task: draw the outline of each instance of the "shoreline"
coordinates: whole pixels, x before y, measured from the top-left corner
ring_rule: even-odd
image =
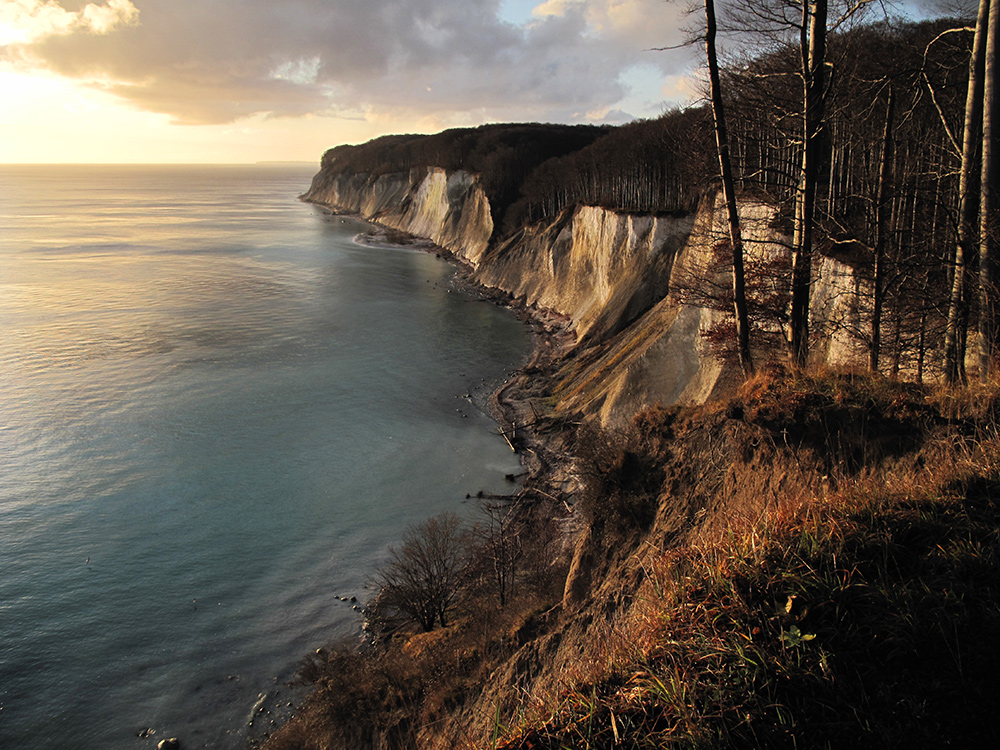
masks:
[[[309,200],[300,196],[300,200],[323,209],[328,215],[356,220],[371,227],[371,231],[359,233],[354,239],[357,244],[370,247],[391,246],[432,254],[454,266],[456,272],[452,282],[460,293],[509,309],[531,332],[531,350],[526,359],[487,399],[484,409],[497,425],[499,431],[520,459],[525,470],[518,490],[508,496],[518,504],[527,492],[563,506],[566,499],[554,496],[561,491],[556,487],[566,483],[572,458],[561,443],[563,435],[557,433],[546,440],[537,429],[546,419],[531,400],[541,398],[553,380],[552,366],[573,348],[575,338],[569,329],[570,319],[554,312],[530,306],[499,289],[483,286],[473,280],[474,267],[451,251],[437,245],[429,239],[385,226],[356,212],[338,210],[330,205]]]
[[[569,329],[569,319],[556,313],[527,305],[502,290],[483,286],[473,280],[474,267],[451,251],[437,245],[428,239],[383,226],[358,214],[339,212],[327,205],[315,203],[335,215],[351,218],[372,225],[374,232],[358,234],[354,241],[366,246],[394,246],[432,254],[452,265],[456,270],[452,284],[462,293],[510,310],[531,332],[531,349],[526,359],[487,399],[486,410],[511,448],[520,458],[525,471],[520,488],[509,495],[513,503],[520,503],[526,494],[537,494],[549,501],[565,502],[563,498],[555,497],[559,486],[569,480],[565,476],[572,459],[557,439],[544,439],[537,428],[547,419],[534,404],[532,398],[541,398],[553,378],[552,366],[571,349],[575,339]]]
[[[431,254],[448,263],[455,270],[450,283],[457,292],[511,311],[530,331],[530,349],[523,361],[495,389],[483,392],[482,400],[476,398],[476,406],[488,415],[520,461],[521,471],[509,477],[513,483],[509,489],[490,498],[507,501],[515,512],[514,522],[528,528],[540,515],[565,517],[568,506],[562,488],[572,459],[558,444],[559,435],[543,436],[538,432],[539,414],[530,399],[551,384],[546,369],[570,348],[575,339],[568,329],[568,319],[547,311],[529,307],[502,290],[485,287],[473,281],[474,267],[452,252],[422,237],[386,227],[355,212],[339,211],[328,205],[299,198],[321,209],[327,216],[348,219],[364,224],[369,228],[354,235],[354,242],[360,246],[374,248],[393,247]],[[298,666],[293,666],[289,681],[277,678],[274,686],[262,691],[239,731],[251,749],[265,746],[271,735],[296,718],[313,689],[297,683]],[[360,643],[369,641],[367,618],[363,617],[356,632]]]
[[[501,290],[480,285],[473,280],[474,267],[450,251],[435,244],[431,240],[383,226],[356,213],[336,210],[330,206],[301,199],[321,208],[330,215],[358,221],[372,228],[355,236],[354,241],[361,246],[406,248],[434,255],[450,264],[456,270],[451,282],[456,290],[473,298],[508,309],[529,328],[531,340],[530,351],[522,363],[496,388],[490,392],[480,407],[492,419],[501,435],[519,459],[522,469],[510,491],[493,497],[508,502],[518,526],[529,529],[540,521],[555,520],[564,541],[572,533],[574,514],[569,501],[571,494],[566,488],[572,481],[573,457],[565,445],[569,430],[544,413],[533,401],[546,398],[554,379],[553,365],[573,347],[575,338],[569,329],[570,320],[553,312],[529,306]],[[251,748],[265,745],[272,733],[296,718],[311,690],[297,696],[294,704],[262,709],[265,717],[278,720],[266,732],[258,733],[253,719],[245,728]],[[367,640],[367,621],[360,627],[361,641]]]

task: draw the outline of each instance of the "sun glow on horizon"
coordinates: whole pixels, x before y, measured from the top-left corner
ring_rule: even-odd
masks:
[[[260,161],[318,161],[326,149],[344,142],[366,141],[396,123],[373,123],[329,117],[275,118],[259,115],[223,125],[186,125],[173,123],[169,116],[136,109],[98,86],[43,73],[20,72],[0,64],[0,135],[0,164],[135,163],[254,163]]]

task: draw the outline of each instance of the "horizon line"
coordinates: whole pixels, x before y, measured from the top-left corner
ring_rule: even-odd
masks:
[[[0,167],[15,166],[225,166],[312,165],[319,166],[319,159],[314,160],[263,160],[248,162],[200,162],[196,161],[186,162],[179,161],[175,162],[154,162],[126,161],[80,162],[0,162]]]

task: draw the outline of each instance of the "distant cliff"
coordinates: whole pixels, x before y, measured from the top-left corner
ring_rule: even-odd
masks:
[[[728,381],[725,364],[710,351],[703,333],[725,320],[724,304],[713,303],[698,287],[725,289],[726,277],[714,261],[714,249],[725,230],[723,213],[712,195],[703,199],[694,213],[677,215],[632,214],[593,206],[567,206],[551,219],[530,224],[497,241],[492,206],[477,174],[428,167],[375,175],[340,172],[334,162],[318,172],[304,200],[355,214],[386,227],[429,239],[472,267],[472,280],[527,306],[564,316],[575,342],[561,364],[557,414],[577,413],[597,417],[606,425],[626,421],[639,409],[655,404],[701,404]],[[817,354],[833,364],[860,357],[860,345],[851,333],[859,285],[865,284],[848,265],[820,256],[813,302],[813,329],[828,332]],[[777,227],[774,208],[749,201],[742,206],[748,251],[759,260],[786,256],[787,239]]]
[[[358,214],[364,218],[394,229],[431,240],[436,244],[475,265],[488,246],[494,227],[489,203],[475,176],[463,171],[448,173],[442,168],[413,168],[407,172],[376,175],[322,171],[314,178],[312,186],[302,199],[343,211]]]

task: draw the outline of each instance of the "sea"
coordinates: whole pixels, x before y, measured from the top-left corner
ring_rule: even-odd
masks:
[[[489,394],[523,363],[531,345],[529,331],[507,310],[461,291],[452,265],[425,251],[358,240],[371,226],[298,200],[317,168],[313,165],[180,166],[0,166],[0,748],[7,750],[134,750],[177,736],[185,748],[242,748],[266,734],[304,695],[293,680],[300,658],[333,640],[362,638],[362,605],[372,596],[371,577],[407,529],[445,510],[475,522],[475,494],[512,492],[520,465],[485,409]]]

